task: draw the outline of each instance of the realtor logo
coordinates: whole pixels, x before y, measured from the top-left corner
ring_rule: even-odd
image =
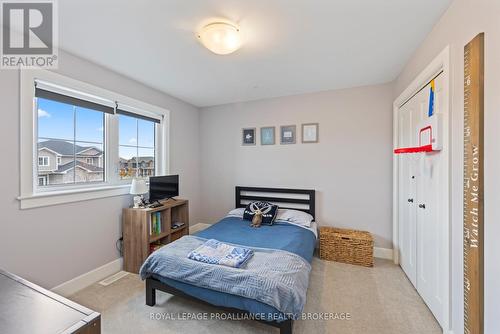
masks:
[[[50,0],[40,1],[34,1],[30,2],[12,1],[1,1],[2,37],[1,48],[1,68],[53,68],[57,67],[57,40],[56,27],[55,2]]]

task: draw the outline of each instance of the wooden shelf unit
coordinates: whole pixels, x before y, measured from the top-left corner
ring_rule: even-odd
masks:
[[[150,254],[150,245],[156,243],[167,244],[189,233],[189,213],[188,200],[180,199],[173,200],[172,199],[162,202],[162,207],[152,208],[124,208],[122,219],[123,247],[124,270],[133,273],[137,273],[143,263]],[[160,211],[162,228],[160,234],[150,234],[150,228],[152,225],[152,214]],[[185,223],[182,227],[176,229],[172,229],[172,223],[179,222]]]

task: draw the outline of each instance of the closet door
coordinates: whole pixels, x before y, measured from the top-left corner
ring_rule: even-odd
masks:
[[[440,263],[442,257],[442,246],[439,241],[443,239],[443,223],[438,219],[441,208],[439,195],[442,181],[440,173],[441,169],[441,161],[442,153],[437,152],[435,153],[419,154],[418,162],[417,185],[417,207],[416,211],[417,223],[417,283],[416,281],[417,290],[438,321],[442,324],[443,304],[442,267],[447,264]],[[423,91],[416,96],[418,101],[419,109],[419,118],[424,120],[427,116],[429,101],[429,93],[430,87],[426,87]],[[435,112],[439,112],[441,103],[440,94],[442,84],[438,77],[435,82],[436,91],[435,96]]]
[[[416,287],[416,213],[415,209],[416,205],[416,188],[415,165],[415,156],[408,154],[402,154],[398,156],[399,162],[399,224],[400,256],[400,265],[412,284]],[[416,111],[415,104],[410,101],[401,107],[399,115],[399,142],[401,147],[408,147],[415,146],[415,138],[412,134],[415,127],[415,117]]]
[[[444,249],[441,241],[446,233],[446,222],[439,221],[441,206],[440,189],[444,188],[441,173],[443,167],[442,157],[444,153],[439,152],[407,154],[399,154],[399,186],[398,190],[400,263],[401,267],[438,321],[442,325],[444,292],[443,269],[447,264],[442,262]],[[419,145],[419,131],[423,126],[423,121],[428,119],[430,83],[399,109],[398,120],[399,124],[398,143],[400,147],[414,147]],[[441,109],[441,98],[442,80],[438,76],[435,80],[435,97],[434,112],[439,113]]]

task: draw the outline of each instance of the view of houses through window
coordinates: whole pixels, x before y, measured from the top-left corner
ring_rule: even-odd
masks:
[[[119,144],[120,167],[119,174],[121,179],[126,179],[134,177],[147,177],[155,175],[155,123],[151,121],[124,115],[119,115]]]
[[[38,179],[38,186],[95,182],[104,182],[104,113],[102,112],[75,106],[42,98],[38,98]]]
[[[39,187],[55,185],[60,185],[105,182],[105,154],[104,150],[105,128],[105,113],[100,111],[42,98],[37,98],[38,114],[38,125],[37,129],[38,137],[37,177],[36,182]],[[147,177],[155,174],[155,122],[129,116],[119,115],[119,168],[117,172],[121,180],[136,177]]]

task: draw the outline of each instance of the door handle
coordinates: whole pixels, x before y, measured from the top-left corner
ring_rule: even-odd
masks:
[[[413,203],[414,202],[413,198],[409,198],[408,201],[409,203]]]
[[[419,204],[419,208],[424,209],[426,208],[425,204]]]

